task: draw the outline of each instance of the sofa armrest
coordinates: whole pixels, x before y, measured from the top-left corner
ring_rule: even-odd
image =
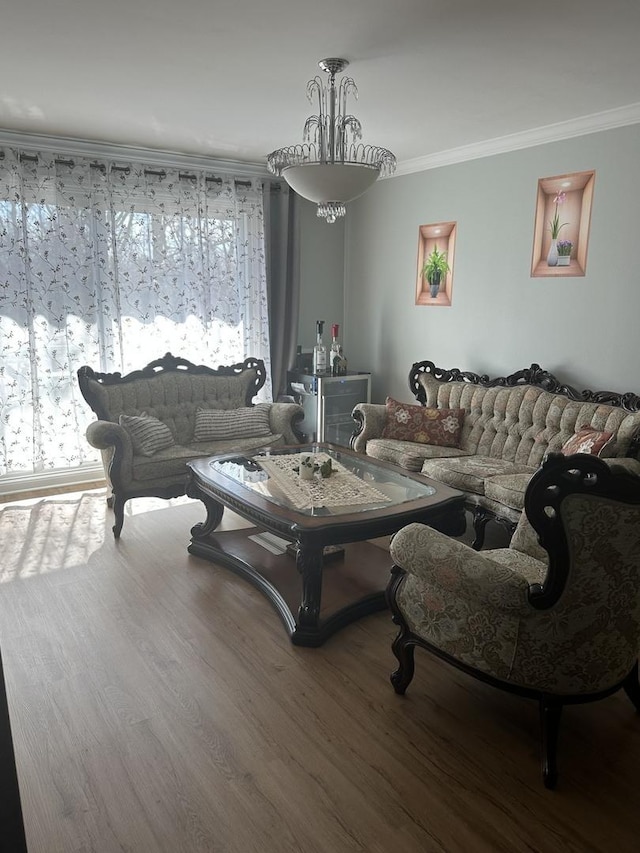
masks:
[[[480,611],[485,607],[529,616],[534,610],[529,603],[529,584],[522,576],[487,558],[472,548],[422,524],[414,523],[400,530],[392,539],[390,551],[395,565],[418,578],[430,587],[436,587],[446,596],[474,601]]]
[[[366,453],[366,446],[369,439],[381,437],[386,424],[386,406],[383,404],[359,403],[353,408],[352,416],[356,424],[354,433],[351,440],[351,449],[357,452]]]
[[[133,452],[132,442],[129,435],[123,427],[114,422],[101,420],[97,420],[89,424],[86,431],[86,437],[91,446],[102,450],[119,445],[131,447],[131,456]]]
[[[118,487],[131,477],[133,468],[133,446],[130,436],[124,428],[115,422],[100,420],[89,423],[86,432],[86,438],[92,446],[103,451],[103,461],[107,477],[114,487]],[[104,451],[111,451],[108,463],[106,460]]]
[[[302,441],[302,436],[296,426],[304,419],[304,411],[302,407],[295,403],[272,403],[269,413],[269,418],[271,430],[274,434],[282,434],[286,444],[300,444]]]

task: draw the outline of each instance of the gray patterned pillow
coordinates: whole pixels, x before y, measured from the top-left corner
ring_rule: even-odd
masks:
[[[156,418],[143,414],[139,416],[120,415],[119,422],[127,431],[131,437],[135,452],[147,456],[151,456],[163,449],[175,444],[174,438],[168,426]]]
[[[267,436],[271,435],[269,417],[270,405],[262,403],[251,407],[247,407],[231,410],[223,410],[197,409],[196,414],[194,437],[195,441],[227,440],[237,438]]]

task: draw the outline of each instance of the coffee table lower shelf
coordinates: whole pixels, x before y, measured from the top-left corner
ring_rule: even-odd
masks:
[[[302,598],[302,578],[296,567],[296,560],[288,554],[274,555],[248,537],[263,531],[256,527],[213,533],[205,538],[192,538],[188,550],[191,554],[231,570],[247,580],[267,597],[280,616],[293,644],[317,648],[337,631],[363,616],[386,609],[385,591],[390,575],[392,560],[386,549],[365,541],[346,544],[344,556],[327,560],[322,568],[322,594],[318,624],[313,626],[301,624],[299,610]]]

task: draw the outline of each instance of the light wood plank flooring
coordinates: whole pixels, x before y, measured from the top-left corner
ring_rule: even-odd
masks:
[[[594,705],[566,708],[561,731],[559,788],[546,792],[540,780],[537,705],[486,686],[417,651],[416,676],[405,697],[396,697],[388,681],[395,662],[389,647],[396,631],[387,612],[368,617],[340,632],[318,650],[292,647],[271,605],[241,578],[186,554],[190,526],[205,515],[196,501],[130,501],[121,541],[115,543],[102,492],[2,506],[0,513],[0,634],[29,853],[197,853],[342,853],[521,852],[623,853],[640,850],[640,720],[622,693]]]

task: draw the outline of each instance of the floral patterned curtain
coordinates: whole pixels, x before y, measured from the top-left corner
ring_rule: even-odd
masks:
[[[103,372],[129,372],[168,352],[214,367],[254,356],[265,360],[269,376],[269,339],[261,181],[242,182],[197,171],[187,173],[167,168],[109,162],[6,150],[0,164],[0,474],[37,472],[78,466],[98,458],[83,436],[93,415],[78,391],[76,372],[83,363]],[[263,399],[270,399],[270,386],[265,386]]]

